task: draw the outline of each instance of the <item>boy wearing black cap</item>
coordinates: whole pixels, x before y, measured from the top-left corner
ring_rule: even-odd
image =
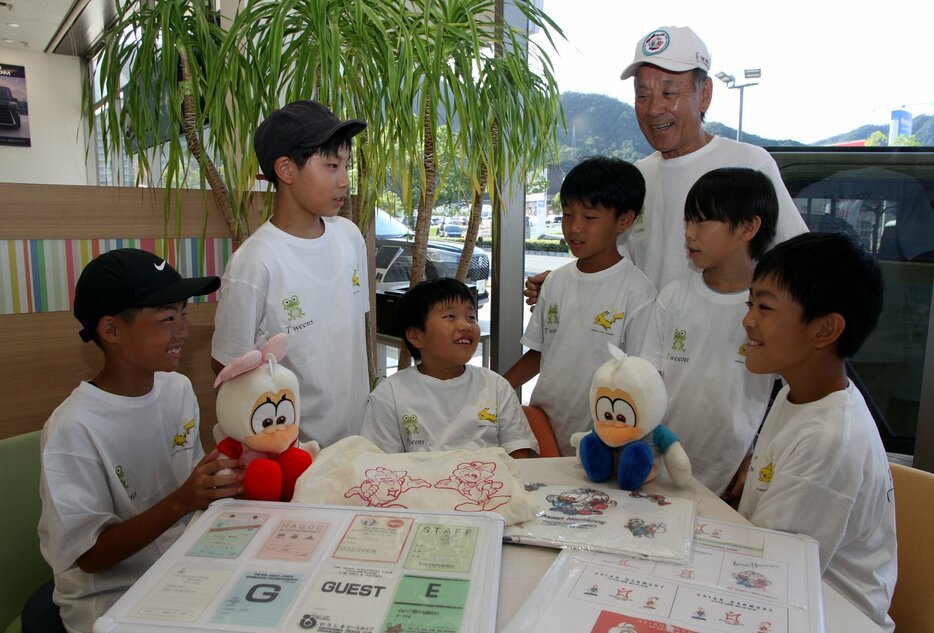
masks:
[[[187,331],[186,302],[191,296],[209,294],[219,287],[218,277],[183,279],[166,261],[146,251],[120,248],[97,257],[84,268],[75,288],[74,314],[83,327],[79,334],[85,342],[94,341],[104,353],[104,366],[92,380],[81,383],[51,415],[42,431],[40,492],[43,510],[38,528],[42,553],[55,574],[54,598],[67,630],[85,632],[148,569],[185,529],[185,516],[217,499],[242,493],[238,472],[218,476],[220,469],[237,467],[236,461],[217,458],[216,451],[205,458],[199,439],[199,408],[189,379],[176,372]]]
[[[337,216],[349,194],[348,166],[352,138],[367,126],[357,119],[342,121],[317,101],[295,101],[271,113],[256,130],[254,146],[264,177],[276,186],[274,215],[234,252],[224,273],[215,320],[212,355],[215,371],[251,349],[258,341],[281,332],[289,335],[289,354],[281,361],[298,376],[302,392],[301,441],[316,440],[324,446],[360,431],[369,389],[365,337],[365,316],[369,309],[366,248],[362,235],[352,222]]]

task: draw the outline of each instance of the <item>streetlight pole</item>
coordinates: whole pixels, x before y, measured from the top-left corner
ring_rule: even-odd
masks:
[[[744,89],[747,87],[758,85],[758,82],[753,82],[736,85],[736,79],[733,75],[720,71],[715,76],[726,84],[728,89],[738,89],[740,97],[739,102],[739,116],[736,139],[741,142],[742,136],[743,106],[744,106]],[[761,78],[761,69],[745,69],[744,74],[746,79]]]

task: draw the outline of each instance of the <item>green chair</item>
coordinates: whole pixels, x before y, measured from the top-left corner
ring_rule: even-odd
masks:
[[[26,602],[33,593],[54,578],[51,570],[40,553],[37,527],[41,511],[39,491],[40,456],[40,430],[0,440],[0,505],[6,518],[0,532],[0,631],[7,633],[19,633],[21,629],[20,615]]]

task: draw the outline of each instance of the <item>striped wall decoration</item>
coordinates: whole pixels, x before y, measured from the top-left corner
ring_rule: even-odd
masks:
[[[160,255],[184,277],[212,275],[221,276],[231,253],[232,247],[230,238],[180,239],[17,240],[0,240],[0,314],[21,314],[72,310],[75,284],[84,266],[97,255],[118,248],[138,248]],[[197,302],[216,301],[216,294],[192,298]]]

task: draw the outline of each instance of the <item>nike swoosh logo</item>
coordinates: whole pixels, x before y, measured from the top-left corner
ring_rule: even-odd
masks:
[[[163,271],[166,264],[167,263],[163,260],[160,264],[155,264],[154,262],[154,267],[159,271]]]

